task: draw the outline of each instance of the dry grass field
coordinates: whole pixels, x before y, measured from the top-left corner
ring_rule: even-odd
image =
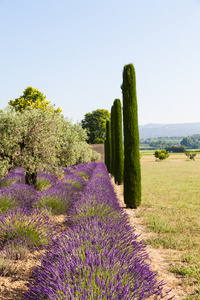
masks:
[[[190,296],[186,299],[200,299],[200,154],[196,156],[195,161],[190,160],[183,154],[179,155],[172,155],[166,160],[161,162],[155,161],[154,155],[143,155],[141,159],[142,181],[142,205],[136,210],[136,217],[141,218],[146,227],[150,237],[146,239],[146,243],[154,248],[161,249],[167,249],[172,250],[173,255],[168,257],[169,262],[168,266],[168,270],[177,276],[182,278],[181,283],[181,288]]]
[[[132,223],[139,226],[140,230],[138,231],[145,240],[149,248],[152,263],[152,267],[158,271],[160,278],[164,278],[166,282],[172,280],[175,282],[170,284],[174,290],[180,292],[180,296],[175,296],[175,299],[200,299],[200,153],[195,157],[195,161],[188,159],[185,154],[171,154],[167,160],[160,162],[156,161],[153,155],[146,155],[142,154],[141,162],[142,182],[142,205],[134,212],[127,212],[132,218]],[[103,154],[103,145],[93,145],[96,151]],[[122,187],[118,187],[118,194],[122,193]],[[182,295],[191,295],[186,298]],[[176,278],[171,277],[170,274],[175,276]]]

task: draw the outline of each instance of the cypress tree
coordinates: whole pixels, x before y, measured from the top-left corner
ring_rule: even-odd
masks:
[[[106,164],[108,172],[111,173],[111,161],[112,157],[111,148],[111,121],[109,120],[107,120],[106,125]]]
[[[135,76],[135,70],[133,64],[129,64],[124,66],[123,75],[123,82],[121,87],[123,95],[123,113],[124,135],[124,156],[125,154],[124,163],[124,200],[126,207],[131,208],[137,208],[141,203],[141,173],[140,164],[139,141],[138,116],[137,109],[136,81]]]
[[[107,158],[108,153],[107,155],[107,137],[105,137],[104,142],[104,162],[107,168],[108,159]]]
[[[115,173],[115,120],[114,105],[112,105],[111,110],[111,158],[112,156],[111,161],[111,173],[114,177]]]
[[[123,183],[123,179],[124,159],[123,143],[122,130],[122,112],[121,103],[120,99],[115,99],[114,103],[113,106],[114,104],[115,124],[115,133],[114,131],[115,137],[115,183],[119,184],[119,185]]]

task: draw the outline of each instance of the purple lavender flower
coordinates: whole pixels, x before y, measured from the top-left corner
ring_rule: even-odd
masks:
[[[15,169],[10,171],[10,173],[0,180],[0,188],[6,186],[8,186],[12,184],[21,183],[25,183],[25,179],[24,170],[22,168],[16,167]]]
[[[77,174],[82,176],[86,179],[88,179],[90,178],[93,171],[97,164],[94,162],[92,162],[88,164],[87,163],[79,164],[80,165],[71,166],[68,168],[64,169],[65,176],[66,175],[68,175],[76,173]]]
[[[13,207],[21,207],[25,206],[29,209],[31,209],[38,198],[38,194],[36,190],[32,187],[26,184],[22,184],[18,183],[19,184],[13,184],[9,186],[2,187],[0,190],[0,212],[5,212],[12,208]]]
[[[66,176],[61,179],[61,182],[65,182],[70,184],[74,186],[79,190],[81,191],[86,184],[86,180],[84,180],[84,178],[82,176],[75,173],[76,174],[71,174]]]
[[[43,189],[48,187],[54,183],[58,180],[58,176],[56,174],[49,172],[51,173],[40,173],[37,177],[37,183],[36,187],[40,192]]]
[[[38,194],[39,198],[37,204],[36,202],[36,207],[39,208],[46,208],[52,212],[54,214],[63,214],[67,213],[73,202],[76,202],[78,197],[80,197],[80,193],[78,189],[74,186],[61,180],[57,182],[50,187],[48,189],[44,190]]]
[[[146,262],[147,255],[145,250],[145,246],[142,242],[138,242],[137,238],[128,222],[128,218],[123,212],[119,205],[104,164],[99,163],[93,172],[90,179],[84,188],[80,198],[75,201],[69,211],[73,220],[71,227],[58,238],[53,239],[53,243],[46,253],[42,260],[41,266],[37,267],[33,272],[33,277],[29,283],[29,290],[25,293],[24,298],[32,300],[41,299],[110,299],[114,300],[125,299],[147,299],[152,296],[156,299],[162,299],[162,282],[157,282],[156,274],[150,270],[149,266]]]
[[[37,211],[34,211],[30,214],[26,207],[21,208],[17,208],[11,211],[11,210],[4,214],[0,215],[0,250],[2,250],[10,245],[14,245],[23,244],[29,249],[39,249],[44,248],[52,237],[55,232],[56,227],[44,213],[43,214]]]

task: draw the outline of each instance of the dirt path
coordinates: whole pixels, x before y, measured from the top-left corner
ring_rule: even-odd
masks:
[[[183,280],[182,276],[178,277],[168,271],[170,265],[173,260],[173,257],[176,258],[180,255],[180,252],[170,249],[156,249],[151,246],[147,245],[146,249],[149,255],[149,262],[151,269],[157,273],[157,277],[159,281],[163,280],[166,284],[163,289],[164,291],[168,291],[171,289],[173,290],[168,294],[172,297],[174,294],[174,300],[183,300],[190,295],[184,290],[182,284],[183,284]],[[142,218],[136,216],[136,211],[133,209],[126,209],[125,206],[123,196],[123,187],[121,186],[115,185],[113,179],[112,181],[117,197],[119,201],[120,206],[124,208],[126,213],[129,217],[130,223],[134,228],[137,235],[140,235],[139,239],[144,240],[151,237],[154,234],[148,233],[147,228],[144,224]]]

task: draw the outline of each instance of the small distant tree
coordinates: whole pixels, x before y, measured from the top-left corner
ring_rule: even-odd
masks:
[[[185,154],[188,158],[188,159],[195,160],[195,157],[197,153],[188,151],[186,151]]]
[[[170,153],[166,151],[166,149],[157,150],[159,149],[155,150],[154,155],[156,158],[157,159],[161,161],[168,158],[170,154],[168,154]]]
[[[99,144],[104,143],[104,141],[106,134],[106,121],[110,119],[110,114],[108,110],[102,109],[98,109],[90,113],[86,113],[83,120],[81,122],[82,128],[87,130],[88,137],[88,141],[86,141],[90,144]]]

